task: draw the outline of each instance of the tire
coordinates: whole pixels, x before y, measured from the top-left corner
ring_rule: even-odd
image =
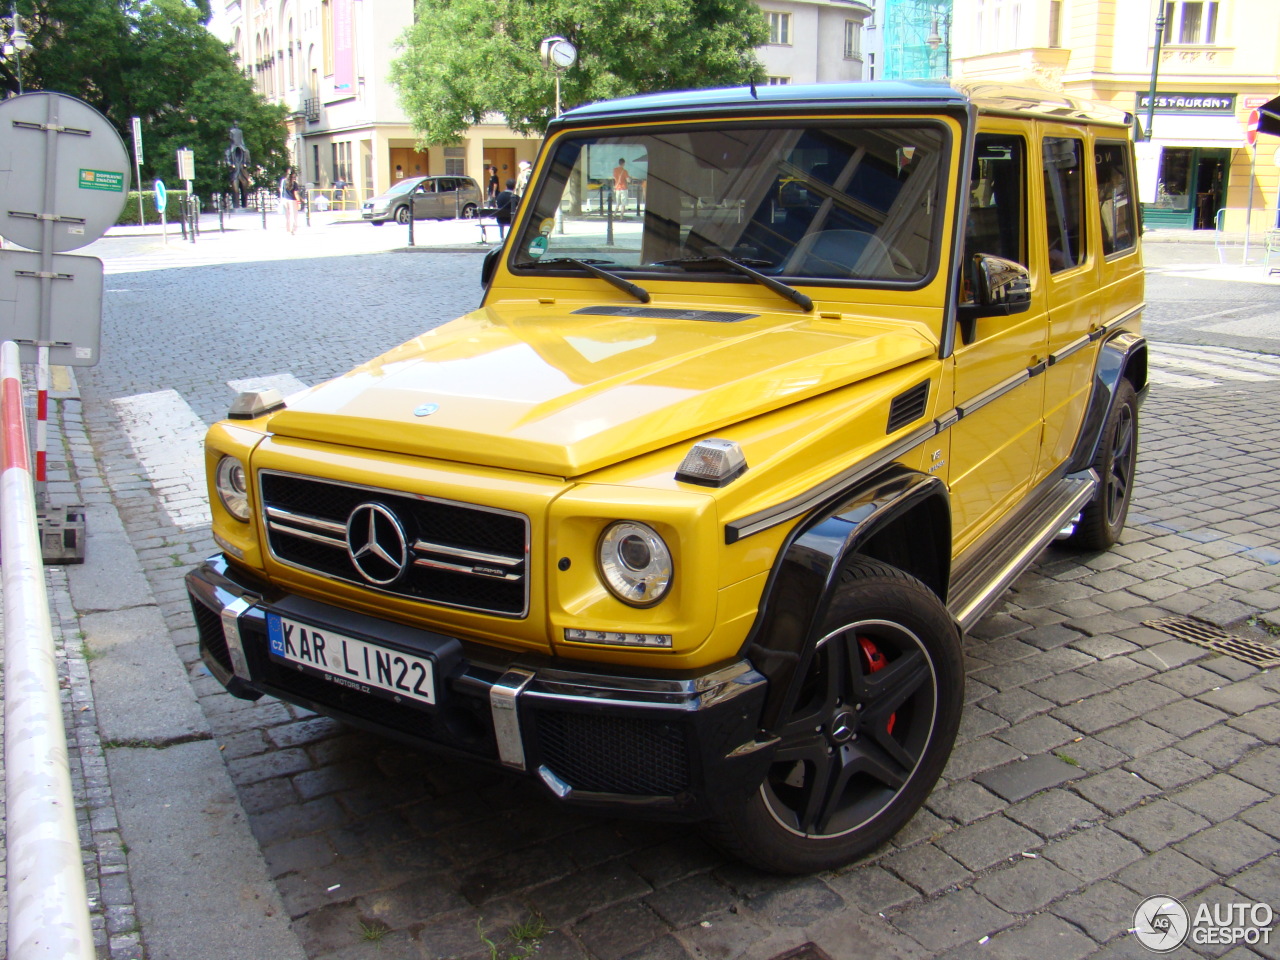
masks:
[[[373,226],[381,227],[386,221],[384,220],[373,220],[369,222],[371,222]]]
[[[410,217],[408,206],[401,206],[396,210],[395,217],[397,223],[403,225],[408,224]]]
[[[955,622],[936,595],[916,579],[893,566],[856,557],[841,572],[838,591],[820,628],[817,646],[791,716],[781,726],[774,760],[760,788],[711,825],[711,835],[726,851],[752,865],[771,872],[797,874],[837,868],[876,849],[898,831],[923,804],[949,757],[963,707],[964,668],[960,635]]]
[[[477,206],[472,203],[467,203],[462,207],[461,216],[464,219],[474,219],[477,214]]]
[[[1132,497],[1136,470],[1138,434],[1138,402],[1133,386],[1127,379],[1121,379],[1092,465],[1099,478],[1099,486],[1093,498],[1082,512],[1069,539],[1070,545],[1087,550],[1106,550],[1117,542],[1125,526]]]

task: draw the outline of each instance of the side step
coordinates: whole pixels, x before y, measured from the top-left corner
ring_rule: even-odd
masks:
[[[1065,477],[1057,481],[1023,511],[975,544],[957,566],[957,572],[952,581],[948,606],[963,630],[968,631],[998,600],[1011,584],[1089,501],[1098,485],[1096,475],[1091,470]]]

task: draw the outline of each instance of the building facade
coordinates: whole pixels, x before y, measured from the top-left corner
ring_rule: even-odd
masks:
[[[829,82],[866,79],[864,44],[867,22],[872,14],[872,6],[857,0],[759,0],[769,29],[768,42],[756,50],[771,84]]]
[[[417,151],[415,133],[387,76],[397,40],[412,22],[412,0],[230,0],[218,18],[216,30],[231,46],[260,93],[289,107],[290,153],[301,180],[321,187],[346,186],[349,205],[382,192],[400,178],[429,174],[469,175],[483,185],[488,167],[498,166],[500,181],[515,176],[519,160],[533,160],[540,141],[511,131],[500,116],[487,117],[456,144]]]
[[[1108,104],[1135,114],[1142,137],[1150,136],[1150,147],[1139,144],[1139,183],[1146,226],[1165,227],[1261,231],[1279,226],[1277,197],[1280,138],[1262,136],[1250,147],[1246,130],[1251,111],[1280,93],[1280,4],[1270,0],[955,0],[954,73],[959,79],[1015,81],[1035,84]],[[1163,17],[1159,57],[1156,53],[1156,17]],[[1148,99],[1155,61],[1156,100]]]

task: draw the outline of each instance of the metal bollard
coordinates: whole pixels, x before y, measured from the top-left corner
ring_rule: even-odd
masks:
[[[415,220],[414,199],[412,192],[409,197],[408,212],[409,210],[408,229],[408,246],[412,248],[415,244],[414,229]]]
[[[306,204],[306,224],[309,228],[311,224],[311,217],[312,195],[311,188],[305,188]]]
[[[225,232],[225,224],[224,220],[225,208],[225,195],[220,193],[217,196],[217,204],[219,220],[219,232]]]
[[[614,245],[613,201],[613,192],[611,189],[607,195],[607,222],[606,245],[610,246]]]
[[[183,196],[179,198],[179,219],[182,239],[187,241],[187,212],[186,208],[187,198]]]
[[[258,201],[261,212],[263,230],[267,229],[266,192],[265,190],[258,190]]]

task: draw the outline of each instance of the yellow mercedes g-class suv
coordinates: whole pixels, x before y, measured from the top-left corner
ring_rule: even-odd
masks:
[[[1084,549],[1105,549],[1121,533],[1134,486],[1139,401],[1147,387],[1139,229],[1128,116],[1047,91],[943,84],[855,83],[647,95],[575,109],[553,123],[507,242],[485,259],[481,308],[285,402],[272,393],[242,395],[206,440],[217,555],[187,576],[205,663],[235,696],[272,695],[389,736],[524,772],[562,802],[588,810],[707,821],[716,840],[747,861],[780,872],[829,868],[866,853],[897,831],[923,803],[946,762],[962,711],[962,637],[1051,539],[1065,531]]]

